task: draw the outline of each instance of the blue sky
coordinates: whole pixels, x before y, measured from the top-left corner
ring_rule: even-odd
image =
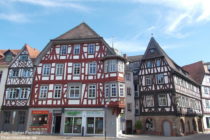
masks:
[[[127,53],[129,55],[136,55],[143,54],[152,34],[169,56],[180,65],[183,65],[202,60],[207,63],[210,59],[210,0],[0,0],[0,49],[4,49],[8,48],[13,49],[20,49],[26,43],[35,48],[42,50],[49,40],[54,38],[74,27],[84,21],[106,40],[111,45],[113,41],[114,47],[118,49],[123,53]]]

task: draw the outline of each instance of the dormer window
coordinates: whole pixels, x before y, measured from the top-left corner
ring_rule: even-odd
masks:
[[[152,49],[149,49],[150,54],[154,53],[155,52],[155,48],[150,48]]]
[[[10,54],[6,55],[5,60],[7,62],[13,61],[12,60],[12,56],[13,55]]]

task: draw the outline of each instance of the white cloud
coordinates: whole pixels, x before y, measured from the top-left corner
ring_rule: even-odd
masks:
[[[6,20],[19,23],[28,22],[29,21],[26,15],[18,13],[0,13],[0,19]]]

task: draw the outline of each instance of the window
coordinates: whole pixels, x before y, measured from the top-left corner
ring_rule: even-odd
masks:
[[[12,72],[12,77],[18,77],[19,75],[19,69],[13,69]]]
[[[9,88],[8,91],[7,95],[8,93],[7,98],[8,99],[18,99],[19,98],[19,94],[20,90],[19,88],[15,89],[17,88]]]
[[[48,115],[46,114],[34,114],[32,118],[32,126],[42,126],[48,123]]]
[[[39,98],[47,98],[48,90],[48,86],[42,85],[44,86],[40,86],[40,91]]]
[[[120,72],[124,72],[124,65],[123,61],[118,61],[118,71]]]
[[[154,101],[153,96],[149,95],[151,96],[146,96],[145,103],[147,108],[148,107],[153,107],[154,105]]]
[[[129,87],[127,87],[127,95],[131,96],[131,88]]]
[[[210,65],[207,65],[208,70],[210,71]]]
[[[87,134],[103,134],[103,117],[87,117],[87,129],[86,127],[87,131],[86,129]]]
[[[27,99],[30,91],[29,88],[21,88],[21,93],[20,91],[21,95],[20,93],[20,99]]]
[[[145,85],[151,85],[152,83],[152,79],[151,75],[147,75],[145,78]]]
[[[163,94],[161,94],[158,96],[159,106],[167,106],[167,95]]]
[[[64,64],[56,64],[56,75],[63,75],[64,68]]]
[[[76,45],[74,45],[74,54],[78,55],[80,52],[80,45],[78,44]]]
[[[80,84],[73,84],[69,86],[69,98],[79,98],[80,96]]]
[[[112,97],[116,97],[117,95],[117,87],[116,83],[112,83],[111,86],[111,95]]]
[[[116,72],[117,70],[117,61],[115,60],[110,60],[109,63],[109,72]]]
[[[210,117],[206,117],[206,120],[207,128],[210,128]]]
[[[151,54],[155,52],[155,48],[150,48],[149,51]]]
[[[130,112],[132,111],[132,108],[131,103],[127,103],[127,111]]]
[[[65,121],[64,133],[81,133],[82,132],[81,128],[82,130],[82,117],[67,117],[66,116]]]
[[[2,74],[3,76],[3,71],[0,71],[0,82],[1,84]]]
[[[163,84],[164,82],[164,75],[162,74],[157,74],[156,76],[156,80],[157,84]]]
[[[7,56],[6,54],[5,61],[8,62],[12,61],[13,56],[11,54],[8,54]]]
[[[109,70],[108,67],[109,69],[108,65],[109,66],[108,62],[110,61],[105,61],[104,64],[104,71],[106,74]]]
[[[147,61],[146,63],[146,67],[149,68],[153,67],[152,66],[152,62],[151,61]]]
[[[25,119],[26,121],[25,115],[26,117],[26,112],[24,111],[19,111],[18,114],[19,118],[19,122],[18,120],[19,124],[25,124]]]
[[[210,108],[209,100],[205,100],[206,104],[206,108]]]
[[[43,67],[43,71],[42,75],[44,76],[48,76],[50,74],[51,64],[44,64]]]
[[[156,66],[159,67],[161,65],[161,61],[162,60],[158,59],[156,61]]]
[[[54,98],[60,98],[61,96],[62,89],[61,85],[55,85],[54,90]]]
[[[108,97],[109,97],[109,84],[105,84],[105,96]]]
[[[207,94],[208,94],[208,88],[206,87],[204,87],[204,93]]]
[[[67,53],[67,45],[61,45],[60,50],[60,55],[66,55]]]
[[[96,65],[97,67],[96,62],[92,62],[90,63],[89,64],[89,74],[96,74]]]
[[[88,44],[88,54],[94,54],[95,52],[95,44]]]
[[[28,55],[20,55],[19,61],[28,61]]]
[[[91,98],[95,98],[96,96],[96,85],[89,85],[88,92],[88,97]]]
[[[4,123],[6,124],[10,124],[11,116],[11,111],[4,111]]]
[[[23,69],[22,72],[22,77],[30,77],[31,75],[30,69]]]
[[[120,92],[119,94],[122,98],[124,95],[124,85],[125,84],[121,83],[119,85],[119,92]]]
[[[80,64],[79,63],[75,63],[74,66],[74,72],[73,70],[74,74],[75,75],[79,75],[80,73]]]

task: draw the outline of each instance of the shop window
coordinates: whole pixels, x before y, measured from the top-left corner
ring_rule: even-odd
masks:
[[[11,116],[11,112],[9,111],[4,111],[4,123],[6,124],[10,124]]]
[[[26,112],[24,111],[20,111],[18,112],[19,120],[19,124],[25,124],[26,117],[24,116],[26,116]]]
[[[157,96],[159,97],[158,98],[159,106],[167,106],[167,95],[165,94],[161,94]]]
[[[87,120],[87,129],[86,127],[87,131],[87,134],[103,134],[103,118],[101,117],[88,117]]]
[[[80,45],[78,44],[76,45],[74,45],[74,54],[76,55],[80,54]]]
[[[206,117],[206,122],[207,128],[210,128],[210,117]]]
[[[82,119],[81,117],[66,117],[65,120],[65,124],[64,133],[81,133]]]
[[[67,53],[67,45],[61,45],[60,50],[60,55],[66,55]]]
[[[94,54],[95,52],[95,44],[88,44],[88,54]]]
[[[44,125],[48,123],[48,115],[46,114],[35,114],[34,116],[33,114],[32,121],[32,126],[40,126]]]

